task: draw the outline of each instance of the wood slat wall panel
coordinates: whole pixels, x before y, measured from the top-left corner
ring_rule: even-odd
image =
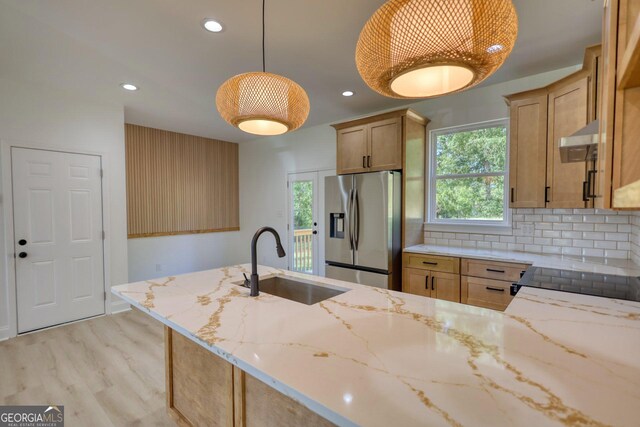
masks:
[[[238,144],[128,124],[125,124],[125,133],[127,184],[128,234],[130,238],[215,232],[239,230]]]

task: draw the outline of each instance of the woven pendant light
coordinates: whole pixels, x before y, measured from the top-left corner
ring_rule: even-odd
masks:
[[[360,74],[369,87],[385,96],[395,98],[429,98],[467,89],[480,83],[497,70],[504,62],[512,50],[517,37],[518,23],[516,12],[511,0],[390,0],[378,9],[365,25],[358,40],[356,51],[356,64]]]
[[[230,124],[248,133],[265,136],[282,134],[297,129],[303,125],[308,116],[310,108],[308,96],[302,87],[293,81],[285,77],[265,72],[265,39],[264,35],[265,1],[263,0],[263,30],[262,37],[263,71],[240,74],[231,78],[221,85],[217,92],[216,99],[216,106],[222,118]]]

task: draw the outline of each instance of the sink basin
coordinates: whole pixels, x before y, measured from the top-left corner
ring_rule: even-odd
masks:
[[[259,291],[266,293],[293,301],[308,305],[312,305],[341,294],[347,291],[347,289],[332,288],[313,284],[313,282],[291,277],[281,276],[264,277],[259,279]],[[236,284],[242,285],[242,282]]]

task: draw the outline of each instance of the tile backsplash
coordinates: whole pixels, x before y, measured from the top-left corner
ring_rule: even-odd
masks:
[[[640,265],[640,212],[633,212],[630,217],[631,230],[630,239],[630,257],[635,263]]]
[[[429,231],[425,232],[424,244],[465,247],[470,248],[509,250],[553,254],[559,254],[626,259],[631,259],[640,264],[640,212],[622,212],[593,209],[513,209],[512,228],[506,235]]]

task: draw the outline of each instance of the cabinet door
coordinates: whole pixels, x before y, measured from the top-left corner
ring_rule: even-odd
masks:
[[[371,171],[394,170],[402,169],[402,118],[397,117],[369,124],[369,150],[367,163]]]
[[[460,275],[456,274],[437,272],[429,272],[430,275],[431,297],[434,298],[456,302],[460,302]]]
[[[604,4],[603,23],[602,54],[600,60],[603,72],[599,78],[601,87],[598,112],[600,123],[600,133],[597,160],[597,170],[595,186],[595,208],[606,209],[611,208],[613,154],[614,120],[615,92],[616,88],[617,28],[618,15],[617,4],[613,5],[610,0]]]
[[[366,164],[368,147],[367,136],[368,129],[366,125],[343,129],[337,131],[337,174],[346,174],[363,172],[367,170]]]
[[[585,179],[585,162],[567,163],[561,163],[559,147],[560,138],[569,136],[587,125],[588,109],[588,78],[586,77],[553,91],[549,95],[548,118],[547,179],[547,186],[549,186],[547,208],[582,208],[587,207],[583,198],[583,183]]]
[[[424,270],[409,268],[403,268],[402,287],[402,291],[408,293],[427,297],[431,297],[430,284],[430,276],[431,272]]]
[[[547,155],[547,95],[545,94],[527,99],[511,101],[510,112],[510,208],[545,208],[546,169]]]

